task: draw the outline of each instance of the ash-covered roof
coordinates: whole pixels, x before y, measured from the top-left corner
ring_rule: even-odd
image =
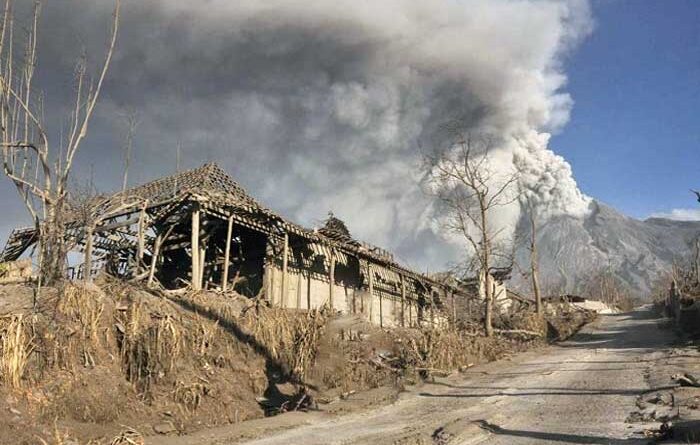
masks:
[[[252,209],[258,209],[270,212],[248,194],[237,182],[215,163],[207,163],[200,167],[157,179],[147,183],[113,195],[111,199],[136,198],[147,201],[151,204],[157,204],[175,198],[181,198],[191,194],[197,194],[208,195],[222,199],[227,203]]]

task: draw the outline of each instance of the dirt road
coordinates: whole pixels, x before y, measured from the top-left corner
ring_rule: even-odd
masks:
[[[626,419],[635,409],[635,402],[638,396],[671,383],[650,381],[651,370],[661,362],[667,363],[674,337],[671,331],[659,328],[659,321],[646,309],[626,314],[602,316],[570,341],[474,368],[465,374],[410,389],[394,404],[365,412],[333,417],[319,413],[278,416],[262,430],[248,430],[246,443],[255,445],[290,444],[622,444],[648,443],[642,434],[645,427],[658,426],[658,422],[649,424],[627,423]],[[197,439],[190,437],[187,444],[226,444],[241,441],[241,435],[228,435],[222,430]]]

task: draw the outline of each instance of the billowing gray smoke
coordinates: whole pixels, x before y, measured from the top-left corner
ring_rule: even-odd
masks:
[[[396,250],[402,259],[421,266],[439,267],[456,256],[457,247],[439,241],[430,220],[431,202],[419,189],[418,148],[441,123],[459,118],[467,129],[499,135],[499,164],[506,172],[518,167],[541,208],[556,214],[583,215],[588,209],[588,199],[578,190],[567,162],[547,149],[548,133],[566,124],[573,101],[562,89],[566,81],[561,60],[591,29],[588,4],[582,1],[426,0],[233,0],[125,0],[119,49],[95,126],[81,156],[84,171],[92,163],[98,177],[112,185],[118,184],[120,155],[116,127],[108,123],[127,107],[138,110],[143,119],[136,142],[139,148],[132,178],[142,180],[173,171],[175,147],[180,142],[186,167],[207,160],[216,160],[235,175],[257,198],[301,223],[311,225],[331,210],[345,220],[355,236]],[[113,4],[106,0],[64,0],[46,5],[40,62],[50,102],[62,103],[68,81],[55,81],[55,72],[68,73],[83,44],[91,55],[101,54]],[[514,227],[520,213],[517,204],[503,212],[502,219]]]

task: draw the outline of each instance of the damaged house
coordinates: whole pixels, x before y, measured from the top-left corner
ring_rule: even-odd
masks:
[[[87,211],[83,206],[70,210],[66,235],[74,252],[82,252],[83,263],[69,269],[70,278],[88,278],[102,271],[118,277],[141,280],[171,290],[190,288],[194,290],[232,290],[249,297],[262,296],[273,305],[290,309],[312,309],[327,305],[337,312],[359,314],[375,324],[388,327],[401,326],[444,325],[456,319],[456,308],[470,297],[461,287],[417,273],[397,263],[389,252],[354,239],[343,222],[330,215],[323,228],[309,230],[286,220],[263,206],[247,194],[243,188],[215,164],[207,165],[160,179],[110,196],[90,198]],[[16,261],[36,244],[35,229],[17,229],[12,232],[0,260],[4,262]]]

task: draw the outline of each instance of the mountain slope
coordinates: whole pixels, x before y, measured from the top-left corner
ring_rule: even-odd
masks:
[[[601,202],[593,201],[588,215],[582,219],[565,216],[555,217],[542,224],[538,229],[538,246],[540,262],[540,273],[546,290],[553,291],[580,292],[591,277],[604,270],[611,270],[642,298],[648,295],[655,279],[672,268],[673,261],[689,257],[695,239],[700,235],[700,222],[675,221],[658,218],[653,218],[642,221],[628,217]],[[516,262],[525,270],[529,265],[529,251],[522,247],[516,254]],[[529,227],[522,222],[518,231],[522,239],[529,239]],[[514,279],[516,285],[525,285],[525,278],[517,275]]]

